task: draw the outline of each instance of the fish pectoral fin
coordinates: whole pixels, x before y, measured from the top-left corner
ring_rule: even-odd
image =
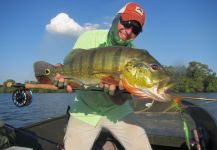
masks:
[[[100,72],[95,71],[91,74],[97,78],[101,79],[101,82],[108,83],[106,84],[111,84],[115,83],[120,80],[120,73],[118,72],[104,71],[102,72],[98,71]]]
[[[107,76],[103,76],[101,79],[101,83],[103,84],[107,84],[112,85],[110,84],[118,85],[119,84],[117,79],[114,79],[116,78],[110,75],[105,75]]]

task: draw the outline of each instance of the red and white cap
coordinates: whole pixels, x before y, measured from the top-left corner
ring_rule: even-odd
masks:
[[[131,3],[127,3],[118,13],[120,13],[123,21],[127,21],[132,20],[138,21],[141,25],[142,26],[144,25],[145,19],[145,14],[143,8],[139,5],[133,2],[129,2]]]

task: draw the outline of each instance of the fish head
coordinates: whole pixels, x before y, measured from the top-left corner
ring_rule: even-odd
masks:
[[[56,75],[55,66],[44,61],[39,61],[35,62],[33,66],[34,70],[35,76],[38,81],[39,82],[43,84],[52,84]]]
[[[153,58],[151,60],[152,56],[148,56],[151,58],[147,59],[134,59],[130,61],[125,65],[123,73],[121,77],[124,86],[127,91],[136,96],[153,99],[157,101],[167,101],[169,100],[167,95],[166,92],[172,85],[169,75],[162,65]]]

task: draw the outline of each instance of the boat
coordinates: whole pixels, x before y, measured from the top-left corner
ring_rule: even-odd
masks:
[[[147,134],[153,150],[188,150],[188,147],[186,143],[182,120],[179,113],[176,109],[170,107],[170,104],[166,103],[161,103],[154,101],[149,102],[144,102],[146,103],[141,105],[146,106],[148,106],[142,109],[140,108],[141,104],[133,103],[132,105],[135,110],[135,116],[139,119],[131,118],[137,124],[138,124],[144,128]],[[58,117],[53,118],[37,123],[19,128],[15,128],[11,126],[6,124],[6,127],[14,130],[16,136],[15,139],[14,146],[29,148],[36,150],[51,150],[55,149],[58,150],[63,149],[63,140],[69,115],[65,113],[65,115]],[[189,100],[183,100],[182,103],[185,107],[185,111],[184,116],[188,123],[190,129],[191,149],[217,150],[217,125],[216,121],[209,112],[204,109],[193,102]],[[92,149],[94,150],[109,149],[116,149],[120,150],[125,149],[112,135],[107,129],[103,129],[98,138],[95,142]]]

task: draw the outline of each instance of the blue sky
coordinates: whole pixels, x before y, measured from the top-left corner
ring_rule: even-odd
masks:
[[[35,80],[32,66],[35,61],[44,60],[54,64],[62,62],[64,58],[70,51],[73,46],[76,39],[80,33],[90,29],[109,29],[113,18],[118,11],[129,1],[123,0],[104,0],[93,0],[91,1],[83,0],[0,0],[0,84],[8,79],[13,79],[18,82],[23,82],[27,80]],[[157,59],[164,65],[185,65],[194,60],[209,65],[210,68],[217,72],[217,63],[216,59],[217,55],[217,0],[134,0],[138,3],[145,9],[147,19],[143,31],[133,43],[139,48],[146,49]]]

